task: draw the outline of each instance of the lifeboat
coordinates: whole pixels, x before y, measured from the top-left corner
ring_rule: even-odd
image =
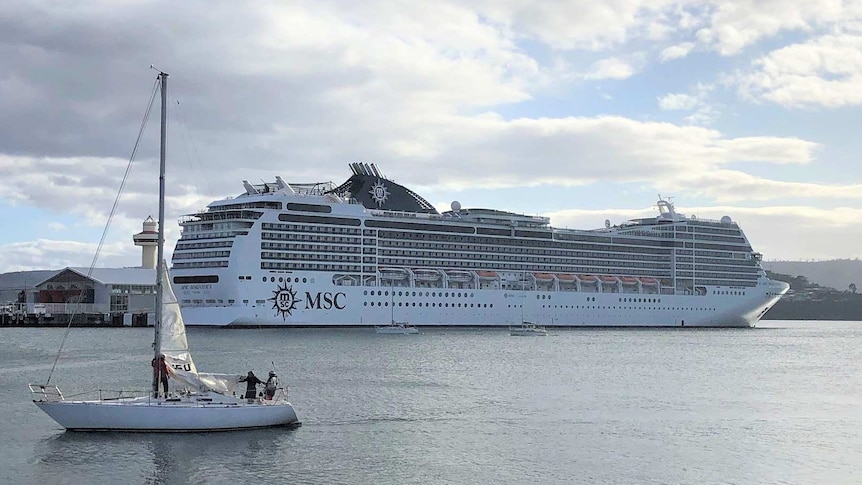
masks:
[[[441,277],[440,272],[436,270],[427,268],[415,268],[413,270],[414,278],[419,281],[438,281]]]
[[[615,283],[618,281],[617,277],[608,275],[600,275],[599,277],[603,284],[604,283]]]
[[[574,275],[570,274],[556,274],[556,276],[560,282],[574,282],[576,278],[575,277]]]
[[[650,277],[641,277],[640,280],[642,284],[647,285],[656,285],[658,284],[658,280],[654,278]]]
[[[579,274],[577,277],[581,282],[590,283],[595,283],[597,280],[596,276]]]
[[[622,283],[625,284],[629,285],[633,285],[638,283],[638,279],[634,277],[624,276],[623,276],[619,278]]]
[[[390,281],[399,280],[403,280],[407,278],[408,274],[407,270],[402,268],[379,268],[380,275],[380,279]]]
[[[538,281],[553,281],[554,277],[556,277],[552,274],[548,273],[533,273],[534,278]]]
[[[335,285],[346,286],[353,286],[359,284],[359,276],[351,275],[340,275],[338,274],[333,277],[333,282]]]
[[[497,273],[493,271],[481,270],[477,270],[476,273],[479,278],[484,279],[495,279],[499,278]]]
[[[449,281],[458,282],[469,282],[474,278],[470,272],[462,270],[449,270],[445,272],[447,277]]]

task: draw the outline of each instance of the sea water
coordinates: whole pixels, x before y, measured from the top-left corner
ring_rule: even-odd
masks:
[[[32,403],[26,384],[45,383],[66,330],[54,328],[0,328],[0,483],[224,483],[477,484],[634,483],[689,484],[728,483],[862,483],[862,322],[764,322],[753,329],[679,329],[645,330],[552,329],[546,337],[511,337],[506,329],[429,329],[418,335],[376,335],[373,329],[189,329],[189,340],[199,370],[243,374],[252,369],[261,378],[274,368],[288,391],[303,427],[206,434],[67,433]],[[150,385],[151,328],[72,329],[51,379],[68,396],[92,389],[145,389]]]

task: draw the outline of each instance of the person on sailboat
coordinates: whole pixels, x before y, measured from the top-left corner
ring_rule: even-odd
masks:
[[[159,356],[158,363],[154,357],[151,362],[153,369],[154,376],[156,380],[161,383],[164,395],[166,398],[168,394],[168,370],[164,354]],[[155,397],[159,397],[157,392]]]
[[[278,386],[278,380],[275,372],[270,370],[268,379],[265,384],[264,392],[266,400],[272,400]]]
[[[246,377],[241,378],[239,382],[247,382],[247,387],[245,395],[245,399],[254,399],[256,396],[256,386],[259,384],[264,384],[264,381],[257,378],[253,371],[249,371]]]

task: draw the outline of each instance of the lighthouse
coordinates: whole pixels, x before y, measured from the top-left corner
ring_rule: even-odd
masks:
[[[133,236],[134,244],[142,247],[142,262],[141,267],[148,269],[155,269],[156,265],[156,255],[158,240],[158,225],[150,215],[143,223],[141,232]]]

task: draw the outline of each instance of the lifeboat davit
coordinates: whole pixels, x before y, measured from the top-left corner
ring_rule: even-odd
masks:
[[[481,270],[477,270],[476,273],[479,278],[484,279],[495,279],[499,278],[497,273],[493,271]]]
[[[647,285],[656,285],[658,284],[658,280],[654,278],[650,277],[641,277],[640,280],[642,284]]]

